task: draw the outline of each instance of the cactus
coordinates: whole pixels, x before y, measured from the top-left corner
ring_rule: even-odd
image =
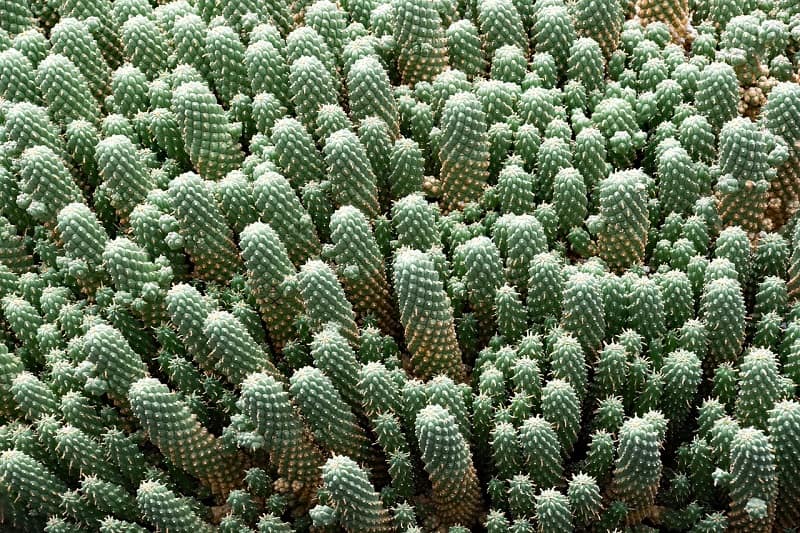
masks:
[[[242,385],[242,393],[238,404],[243,413],[251,420],[259,434],[264,437],[264,444],[280,474],[298,497],[306,501],[310,500],[319,481],[319,468],[322,463],[322,457],[314,445],[282,384],[266,374],[254,373],[249,376]]]
[[[289,259],[286,249],[272,228],[267,224],[256,222],[244,228],[240,235],[241,253],[248,271],[248,286],[255,297],[262,317],[277,348],[282,348],[292,337],[294,319],[300,314],[301,302],[296,289],[291,288],[288,279],[296,272]]]
[[[303,300],[305,309],[309,324],[314,331],[322,329],[325,324],[332,322],[336,324],[332,329],[335,334],[337,327],[346,340],[357,345],[358,331],[352,306],[346,297],[343,289],[330,266],[321,261],[313,260],[304,264],[297,276],[296,282]]]
[[[469,531],[671,530],[697,532],[795,527],[795,399],[800,376],[800,232],[797,228],[800,95],[796,85],[797,10],[790,2],[649,0],[451,0],[145,1],[0,1],[0,494],[0,521],[7,530],[54,531]]]
[[[327,491],[339,522],[348,531],[354,531],[375,532],[392,531],[392,520],[368,479],[366,474],[355,461],[346,456],[334,455],[325,464],[322,469],[323,489]],[[358,502],[357,507],[353,509],[353,502]]]
[[[779,528],[783,524],[790,524],[796,522],[797,511],[791,506],[785,506],[785,502],[791,501],[797,493],[796,474],[797,462],[792,458],[797,446],[797,434],[792,424],[800,412],[796,401],[790,400],[776,403],[769,413],[768,425],[771,443],[774,449],[777,477],[780,490],[776,506],[776,521]]]
[[[775,461],[773,449],[767,437],[761,430],[753,428],[745,428],[736,432],[731,443],[730,489],[731,493],[731,508],[728,517],[733,527],[770,528],[775,520],[775,501],[777,485]]]
[[[412,356],[412,365],[416,374],[423,378],[429,378],[442,372],[457,378],[463,375],[463,369],[455,332],[452,307],[443,286],[430,255],[416,250],[404,248],[398,251],[394,263],[394,283],[396,288],[401,322],[404,328],[406,341]]]
[[[573,530],[573,518],[568,497],[554,489],[548,489],[542,491],[536,498],[536,517],[539,524],[539,530],[543,532],[564,532]]]
[[[86,332],[83,341],[87,359],[93,364],[95,377],[104,380],[109,395],[117,402],[126,404],[128,399],[128,390],[133,383],[145,377],[147,372],[146,367],[139,355],[135,353],[125,339],[116,328],[103,324],[97,324]]]
[[[325,159],[330,175],[333,198],[336,204],[340,206],[349,204],[361,210],[366,215],[372,218],[378,215],[379,211],[377,192],[377,179],[369,164],[364,147],[354,133],[347,130],[339,130],[330,136],[325,143]]]
[[[97,102],[93,97],[87,80],[74,63],[66,56],[56,53],[51,53],[36,68],[36,82],[39,87],[51,115],[56,121],[65,125],[75,119],[84,119],[94,123],[99,119],[100,111]]]
[[[562,325],[566,331],[570,332],[578,339],[586,353],[593,354],[598,351],[604,338],[606,325],[600,283],[597,277],[583,272],[578,272],[571,275],[564,284],[563,299]]]
[[[739,370],[739,394],[736,401],[736,412],[737,418],[742,424],[764,430],[767,428],[768,414],[772,409],[776,402],[782,398],[783,393],[780,382],[777,357],[770,350],[761,348],[753,348],[743,357]]]
[[[99,142],[95,149],[95,155],[100,175],[111,196],[111,202],[121,217],[127,218],[134,207],[145,200],[147,194],[154,184],[151,177],[147,172],[131,139],[122,135],[112,135]]]
[[[226,494],[238,484],[237,473],[242,468],[237,456],[222,450],[218,441],[206,429],[201,426],[184,401],[164,384],[153,378],[143,378],[132,384],[128,394],[132,411],[148,433],[150,439],[175,465],[188,470],[210,488],[215,494]]]
[[[209,185],[196,174],[189,172],[177,177],[170,182],[168,192],[179,227],[178,235],[200,276],[210,281],[223,281],[228,279],[240,268],[241,260],[234,245],[232,231],[227,225],[216,201],[210,194]]]
[[[447,100],[442,113],[442,138],[439,156],[442,162],[442,189],[445,212],[462,206],[467,202],[475,200],[480,193],[487,178],[486,171],[488,164],[488,144],[486,134],[486,119],[478,101],[474,96],[461,93],[453,96]]]
[[[200,175],[211,180],[219,179],[242,163],[243,154],[235,137],[232,127],[213,94],[206,85],[196,82],[187,82],[175,89],[172,99],[172,109],[175,113],[181,130],[185,149]]]
[[[741,350],[744,339],[744,320],[745,308],[740,286],[736,280],[725,278],[713,280],[704,286],[701,301],[701,315],[705,320],[709,334],[709,353],[710,363],[715,365],[725,361],[734,361]]]
[[[242,323],[231,313],[224,311],[215,311],[208,314],[204,322],[202,332],[207,341],[212,359],[216,360],[215,367],[218,373],[224,376],[234,385],[239,385],[250,373],[262,371],[278,379],[282,379],[282,374],[276,369],[269,356],[256,342]]]
[[[659,450],[662,440],[659,429],[654,422],[645,417],[633,417],[625,421],[621,429],[620,433],[613,484],[614,493],[628,508],[628,516],[649,513],[654,501],[662,471],[662,466]]]
[[[54,226],[58,212],[69,203],[82,201],[81,191],[71,177],[63,159],[55,152],[46,146],[42,145],[29,148],[22,152],[16,163],[19,180],[19,193],[15,202],[33,218],[50,227]]]
[[[540,416],[532,416],[521,423],[519,430],[519,441],[522,452],[522,456],[528,469],[528,473],[535,484],[540,487],[557,485],[563,476],[563,464],[561,458],[561,449],[557,435],[551,423]]]
[[[645,186],[648,177],[639,171],[624,171],[613,174],[598,184],[601,226],[598,232],[599,255],[615,270],[621,270],[641,261],[647,244],[647,234],[649,227],[649,221],[647,216]]]
[[[339,209],[331,216],[330,223],[332,245],[328,251],[335,259],[340,275],[344,278],[346,291],[351,300],[356,302],[356,311],[361,317],[371,316],[375,318],[382,329],[388,333],[396,332],[397,327],[390,299],[390,293],[384,270],[383,259],[376,243],[367,219],[362,212],[351,206],[346,206]]]
[[[212,530],[210,526],[200,518],[190,504],[180,498],[164,484],[158,481],[148,480],[139,485],[136,494],[136,501],[141,513],[146,521],[157,529],[183,532],[196,531],[206,532]]]
[[[413,85],[420,81],[429,81],[443,70],[448,61],[445,35],[440,17],[433,4],[419,0],[394,0],[391,4],[394,14],[393,36],[399,47],[398,69],[404,82]]]
[[[478,483],[469,448],[465,440],[458,431],[455,419],[445,408],[434,404],[422,409],[416,417],[415,430],[419,444],[422,458],[432,483],[434,492],[434,501],[440,518],[444,524],[473,524],[482,506],[481,496],[478,489]]]
[[[67,490],[66,485],[42,464],[31,456],[21,451],[10,449],[0,454],[0,480],[5,491],[15,499],[22,501],[33,516],[45,516],[59,513],[61,494]]]
[[[342,399],[330,379],[317,368],[305,367],[296,371],[291,378],[290,393],[298,404],[301,411],[312,427],[317,440],[336,453],[340,453],[364,462],[368,459],[369,445],[363,430],[359,427],[350,408]]]

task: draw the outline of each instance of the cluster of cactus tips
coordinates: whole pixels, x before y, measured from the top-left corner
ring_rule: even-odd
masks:
[[[800,2],[784,0],[0,0],[0,531],[53,533],[327,533],[789,532],[800,527]]]

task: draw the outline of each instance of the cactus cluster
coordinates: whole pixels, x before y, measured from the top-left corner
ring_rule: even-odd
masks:
[[[492,533],[796,531],[800,517],[800,3],[787,0],[0,0],[0,530],[12,532],[204,532]]]

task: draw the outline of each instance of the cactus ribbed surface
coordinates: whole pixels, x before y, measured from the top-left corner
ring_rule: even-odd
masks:
[[[343,279],[348,298],[355,303],[355,311],[362,317],[372,316],[385,332],[394,333],[397,327],[382,257],[368,220],[361,211],[351,206],[344,206],[332,214],[330,221],[330,228],[332,245],[328,252],[335,260],[339,274]]]
[[[294,275],[295,271],[285,247],[274,230],[268,224],[257,222],[245,227],[240,236],[241,254],[248,272],[248,286],[256,300],[263,320],[267,326],[271,339],[277,348],[282,348],[293,336],[294,320],[300,313],[302,304],[296,290],[291,287],[288,278]]]

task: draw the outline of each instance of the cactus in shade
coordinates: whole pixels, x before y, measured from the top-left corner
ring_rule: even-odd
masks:
[[[369,480],[363,469],[349,457],[341,455],[333,455],[325,464],[322,469],[322,490],[326,491],[334,512],[338,521],[346,531],[381,532],[388,532],[393,531],[392,519]]]
[[[472,525],[475,521],[482,505],[476,473],[468,445],[458,430],[456,420],[445,408],[434,404],[422,409],[416,417],[415,430],[419,444],[421,456],[433,486],[434,504],[441,522],[448,525],[461,524]]]

